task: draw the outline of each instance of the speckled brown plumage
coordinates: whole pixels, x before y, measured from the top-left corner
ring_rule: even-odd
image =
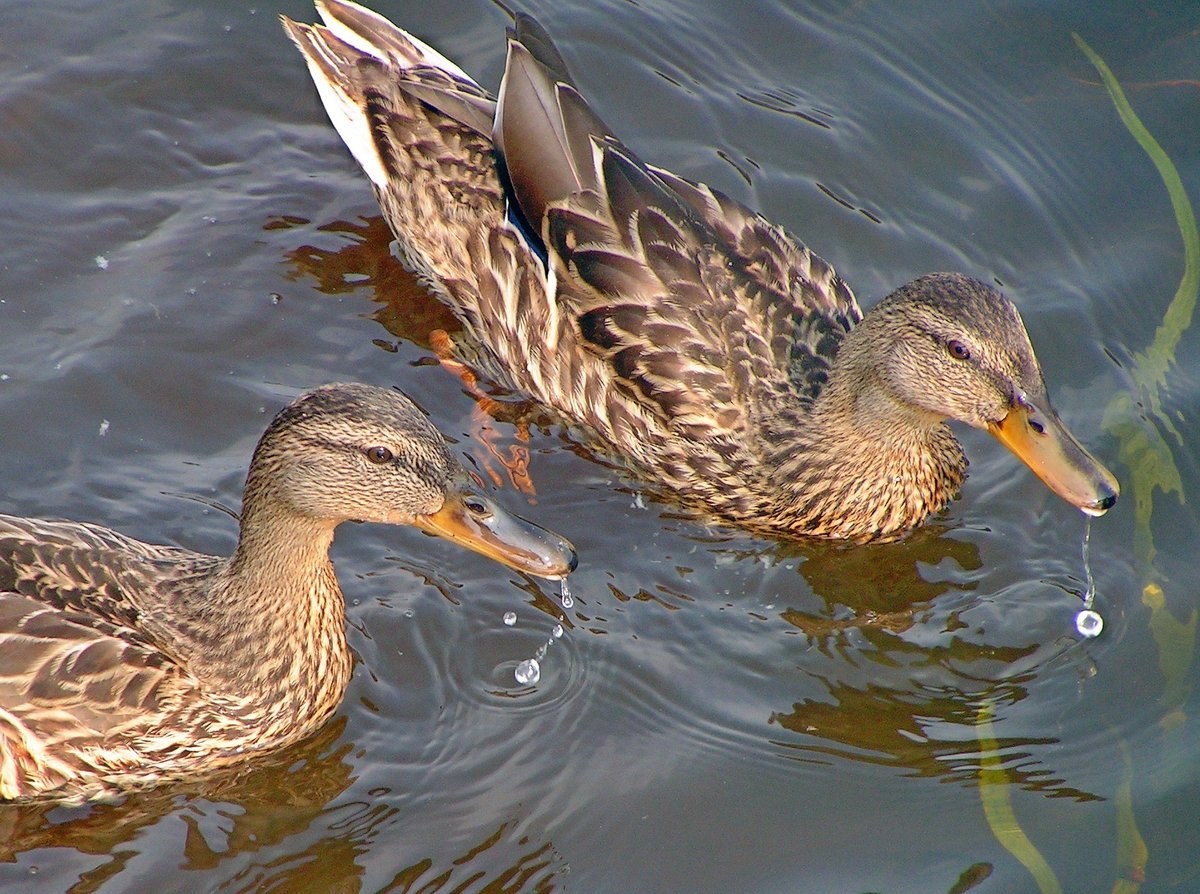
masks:
[[[1032,424],[1052,433],[1054,460],[1024,458],[1066,499],[1097,515],[1115,501],[1116,481],[1070,437],[1050,408],[1036,360],[1015,307],[991,287],[958,274],[933,274],[902,287],[864,319],[851,291],[830,266],[783,230],[718,191],[641,162],[586,104],[547,33],[528,16],[517,15],[499,98],[493,99],[454,64],[383,18],[346,0],[317,0],[324,27],[283,22],[304,56],[330,118],[368,175],[407,265],[461,317],[479,351],[469,359],[488,375],[581,423],[634,468],[689,503],[735,523],[780,534],[865,539],[897,535],[948,504],[964,479],[966,459],[943,420],[952,418],[983,428]],[[951,379],[974,396],[936,393]]]
[[[437,432],[404,395],[362,385],[331,385],[305,394],[279,413],[260,440],[248,473],[237,550],[227,559],[144,543],[92,524],[0,516],[0,799],[83,800],[216,769],[298,740],[319,728],[337,708],[351,673],[351,656],[345,639],[343,598],[327,553],[338,523],[351,519],[415,525],[446,536],[529,572],[559,577],[573,567],[573,554],[564,540],[506,514],[475,490]],[[478,515],[474,541],[467,540],[446,518],[458,512]]]

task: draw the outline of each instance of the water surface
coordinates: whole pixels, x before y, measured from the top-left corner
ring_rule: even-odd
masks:
[[[429,333],[453,322],[396,267],[366,180],[343,149],[275,15],[314,19],[306,3],[64,2],[0,4],[0,449],[1,512],[98,520],[135,536],[210,551],[230,550],[245,462],[268,417],[300,389],[344,378],[403,387],[496,486],[498,499],[572,538],[582,554],[569,612],[555,590],[409,530],[346,525],[335,546],[358,664],[343,708],[320,736],[225,781],[133,796],[118,805],[70,810],[0,809],[0,885],[64,891],[795,892],[1038,891],[1038,882],[992,833],[980,792],[1003,793],[1024,833],[1065,890],[1195,891],[1200,885],[1194,633],[1196,519],[1197,337],[1185,332],[1161,398],[1167,420],[1132,422],[1165,435],[1180,490],[1155,492],[1148,525],[1103,414],[1113,395],[1130,391],[1133,355],[1150,344],[1184,269],[1180,237],[1164,187],[1070,37],[1077,30],[1108,62],[1195,198],[1200,195],[1200,17],[1192,3],[845,3],[521,2],[550,28],[595,106],[641,155],[758,206],[835,264],[866,306],[920,273],[949,268],[1000,281],[1024,314],[1061,415],[1126,485],[1125,500],[1092,527],[1092,558],[1105,634],[1082,643],[1072,624],[1086,580],[1080,554],[1085,522],[990,439],[962,432],[973,465],[961,502],[903,543],[857,548],[786,545],[690,520],[547,423],[522,442],[511,422],[489,421],[498,451],[527,447],[535,496],[518,490],[479,438],[480,419],[460,380],[435,362]],[[494,87],[503,63],[505,14],[486,0],[381,2],[377,6]],[[547,652],[537,684],[518,686],[512,672],[563,623],[567,633]],[[993,745],[981,746],[980,718],[991,712]]]

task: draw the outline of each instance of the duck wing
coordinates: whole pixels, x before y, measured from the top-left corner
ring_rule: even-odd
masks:
[[[157,606],[176,596],[179,587],[193,577],[202,576],[222,560],[175,547],[148,544],[103,527],[79,522],[36,519],[0,515],[0,591],[20,595],[52,608],[92,616],[131,630],[145,629]],[[157,647],[169,649],[169,643],[156,643]]]
[[[25,798],[39,791],[57,789],[84,772],[105,764],[111,771],[123,763],[136,764],[136,755],[127,740],[145,729],[151,719],[162,714],[164,692],[178,689],[182,673],[162,653],[140,640],[133,631],[87,615],[48,608],[45,604],[11,593],[0,594],[0,799]]]
[[[487,375],[548,405],[570,412],[577,408],[602,408],[584,421],[606,432],[611,426],[603,407],[607,373],[596,359],[576,349],[576,324],[549,299],[540,247],[521,229],[498,169],[492,138],[496,101],[450,60],[386,20],[345,0],[322,0],[316,4],[325,25],[309,25],[281,18],[286,31],[303,55],[331,121],[370,180],[383,213],[396,237],[399,259],[456,313],[471,337],[471,362]]]
[[[324,26],[283,23],[306,60],[330,118],[369,177],[407,266],[457,313],[481,351],[469,360],[487,374],[586,425],[627,456],[662,472],[667,451],[685,452],[682,465],[738,466],[754,434],[783,407],[806,403],[818,392],[842,336],[861,316],[853,295],[831,268],[785,232],[721,193],[641,162],[585,102],[548,34],[530,16],[516,16],[499,98],[494,101],[456,65],[381,17],[344,0],[319,0]]]
[[[148,608],[131,594],[154,589],[153,568],[172,568],[192,554],[169,547],[155,547],[91,525],[0,516],[0,798],[21,798],[68,783],[83,769],[114,768],[133,755],[129,742],[178,701],[183,690],[196,687],[163,646],[147,635]]]
[[[583,339],[608,361],[618,379],[635,385],[641,396],[658,404],[668,418],[735,427],[744,410],[770,412],[763,404],[815,397],[843,335],[862,317],[852,292],[828,264],[781,229],[720,192],[642,162],[588,106],[548,34],[532,18],[519,14],[509,38],[508,59],[497,112],[495,140],[520,210],[556,265],[557,302],[577,318]]]

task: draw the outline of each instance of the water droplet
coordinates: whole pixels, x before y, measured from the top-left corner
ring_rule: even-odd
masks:
[[[565,579],[560,580],[560,600],[561,604],[564,609],[571,609],[574,605],[574,599],[570,592],[569,587]]]
[[[540,667],[537,659],[532,658],[521,661],[517,666],[514,673],[517,683],[524,685],[529,685],[536,684],[540,678]]]
[[[1078,612],[1075,617],[1076,628],[1081,635],[1089,638],[1093,638],[1100,635],[1103,629],[1104,623],[1102,616],[1094,610],[1089,609],[1085,609]]]
[[[415,617],[415,611],[411,609],[408,609],[403,612],[403,616],[407,619],[411,619]]]
[[[552,634],[555,639],[563,637],[564,630],[563,626],[560,624],[556,624],[552,629]]]
[[[507,626],[514,626],[517,621],[517,614],[513,611],[504,612],[503,619],[503,623]]]
[[[1082,561],[1084,566],[1086,578],[1086,589],[1083,599],[1083,607],[1085,611],[1092,609],[1096,596],[1096,587],[1090,563],[1090,536],[1091,518],[1085,518],[1085,528],[1082,546]]]

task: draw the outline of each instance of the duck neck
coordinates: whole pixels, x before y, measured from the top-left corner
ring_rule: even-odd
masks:
[[[345,636],[345,603],[328,554],[335,528],[333,522],[300,516],[269,500],[256,499],[248,486],[238,546],[204,597],[205,629],[211,632],[209,641],[193,652],[191,665],[206,684],[256,703],[286,728],[299,720],[314,724],[326,718],[340,700],[351,673],[351,658]]]
[[[827,384],[807,412],[781,415],[774,442],[776,446],[767,464],[783,505],[778,511],[793,529],[816,535],[861,541],[894,537],[921,523],[928,515],[944,508],[956,493],[965,476],[966,460],[960,446],[943,420],[895,401],[875,370],[855,361],[853,339],[842,348]]]

